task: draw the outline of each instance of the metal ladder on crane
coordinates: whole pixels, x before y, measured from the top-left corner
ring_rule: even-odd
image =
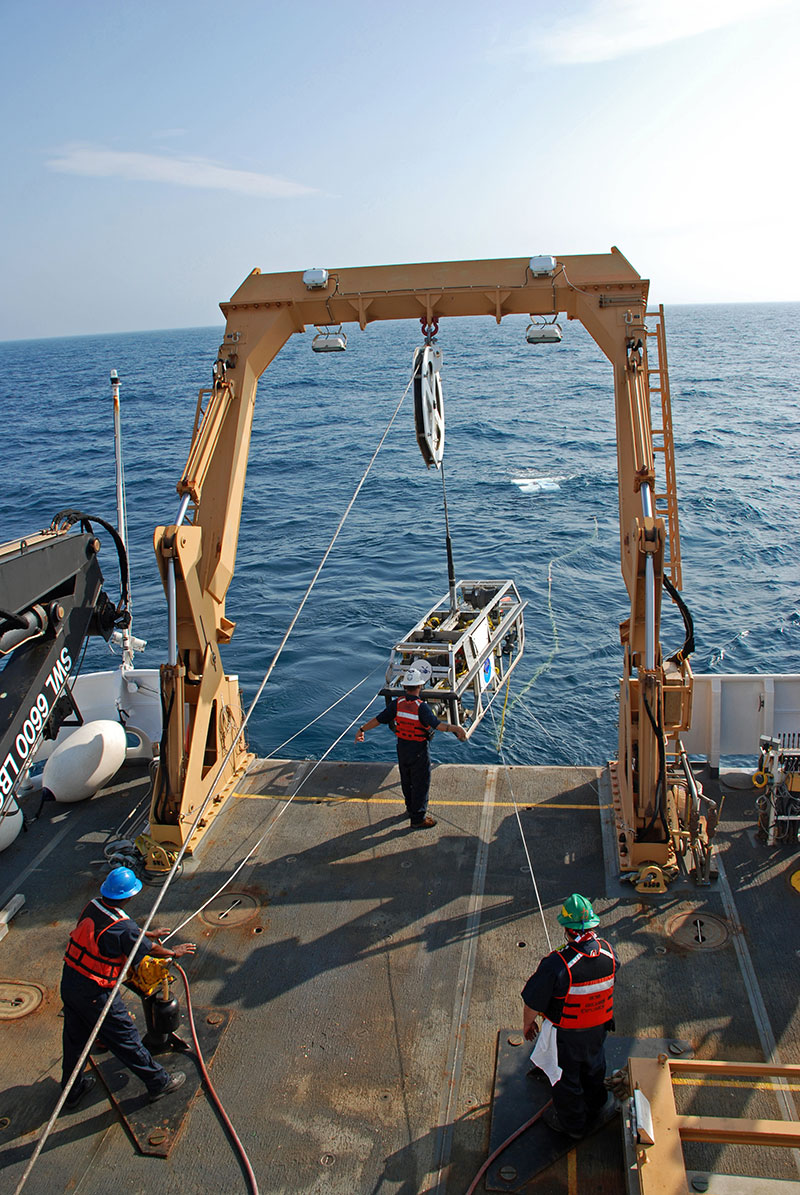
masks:
[[[650,405],[653,454],[662,455],[664,463],[663,485],[657,470],[654,498],[655,515],[664,520],[666,531],[664,570],[676,590],[682,590],[682,576],[674,444],[663,304],[657,311],[645,312],[646,352],[645,357],[648,399]],[[664,693],[672,692],[672,723],[686,727],[690,724],[691,672],[687,661],[681,662],[680,671],[672,661],[667,660]],[[692,831],[691,851],[695,865],[695,874],[698,884],[707,885],[709,881],[710,855],[710,838]],[[674,734],[665,740],[667,775],[679,782],[678,788],[682,789],[681,778],[684,774],[681,739]],[[658,891],[666,887],[660,869],[656,868],[652,875],[646,875],[646,869],[641,873],[637,891]],[[686,808],[684,824],[690,824],[689,804],[691,797],[691,785],[686,791]],[[660,409],[660,427],[657,413]]]
[[[652,328],[646,325],[647,348],[646,361],[647,386],[652,419],[654,407],[654,397],[658,396],[662,425],[652,427],[653,452],[662,455],[664,460],[664,479],[663,490],[654,492],[655,515],[664,519],[667,530],[667,539],[664,566],[675,588],[681,590],[681,561],[674,446],[663,303],[656,311],[646,312],[646,320],[656,320]]]

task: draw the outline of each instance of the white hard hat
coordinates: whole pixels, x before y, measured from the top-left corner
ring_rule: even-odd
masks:
[[[428,661],[423,659],[414,659],[408,670],[403,676],[401,682],[404,687],[411,687],[424,686],[430,681],[432,674],[432,667]]]

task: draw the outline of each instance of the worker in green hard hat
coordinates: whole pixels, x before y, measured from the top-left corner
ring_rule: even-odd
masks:
[[[542,1118],[553,1130],[577,1139],[612,1113],[616,1105],[604,1085],[606,1064],[604,1044],[608,1029],[613,1027],[613,996],[618,960],[610,945],[594,933],[600,921],[587,897],[574,893],[565,900],[557,919],[565,929],[566,944],[544,957],[522,991],[524,1007],[523,1028],[525,1039],[536,1042],[530,1060],[546,1074],[552,1085],[552,1105],[546,1108]]]

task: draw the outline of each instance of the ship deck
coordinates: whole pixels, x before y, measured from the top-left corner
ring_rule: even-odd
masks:
[[[621,961],[616,1003],[617,1032],[628,1038],[686,1041],[700,1058],[799,1063],[797,850],[765,847],[754,838],[754,794],[743,774],[722,775],[725,801],[718,838],[719,879],[703,890],[682,882],[660,897],[643,897],[616,879],[606,769],[443,765],[434,768],[431,810],[439,819],[435,829],[411,833],[406,826],[396,767],[390,763],[322,763],[259,760],[220,814],[197,854],[165,895],[158,922],[177,925],[210,897],[270,827],[269,833],[221,897],[180,933],[199,948],[183,961],[199,1019],[222,1022],[210,1062],[211,1078],[252,1162],[261,1192],[463,1195],[488,1153],[498,1046],[521,1028],[520,988],[548,948],[520,831],[526,841],[554,947],[562,940],[555,916],[564,897],[575,890],[592,898]],[[60,964],[68,932],[105,873],[102,844],[146,791],[146,781],[132,772],[108,792],[76,806],[44,804],[41,817],[2,856],[0,908],[17,892],[26,898],[0,945],[0,981],[38,985],[45,998],[29,1015],[0,1020],[3,1060],[0,1102],[0,1161],[6,1191],[18,1184],[60,1091]],[[217,1115],[200,1089],[188,1103],[169,1157],[145,1156],[132,1139],[101,1080],[78,1110],[62,1112],[24,1188],[28,1193],[246,1191],[244,1177]],[[617,1195],[626,1191],[619,1117],[526,1184],[510,1179],[503,1189],[545,1193]],[[751,1175],[797,1183],[796,1154],[789,1150],[688,1144],[686,1167],[710,1175],[709,1192],[776,1190],[768,1185],[739,1187],[718,1176]],[[712,1079],[675,1086],[680,1111],[778,1119],[793,1115],[793,1095],[781,1107],[771,1084]],[[147,887],[131,903],[131,915],[143,921],[155,890]],[[192,1055],[166,1064],[198,1076]],[[166,1118],[178,1094],[149,1107]],[[143,1088],[126,1071],[129,1105]],[[705,928],[698,943],[687,930],[699,917]],[[140,1001],[128,993],[125,1000],[142,1023]],[[519,1067],[527,1071],[527,1048],[520,1046]]]

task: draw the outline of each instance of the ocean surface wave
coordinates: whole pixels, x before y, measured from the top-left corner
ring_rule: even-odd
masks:
[[[620,572],[613,383],[607,362],[580,325],[564,322],[564,340],[557,347],[525,345],[525,320],[508,317],[499,327],[490,321],[443,320],[440,330],[446,415],[445,475],[453,550],[459,578],[514,578],[526,602],[526,655],[515,673],[506,713],[504,755],[509,763],[598,764],[615,755],[620,650],[618,624],[630,611]],[[695,671],[798,671],[800,600],[793,514],[800,462],[797,422],[800,304],[669,308],[667,326],[680,514],[684,596],[695,618]],[[138,664],[155,668],[166,656],[166,606],[152,548],[153,528],[174,521],[200,386],[208,386],[222,331],[220,327],[1,344],[3,405],[16,416],[6,423],[0,539],[10,541],[47,525],[57,510],[70,506],[116,521],[110,369],[121,375],[135,630],[149,645]],[[293,337],[259,384],[235,573],[225,608],[238,627],[224,660],[250,702],[409,380],[419,324],[409,321],[349,331],[347,354],[312,355],[309,335]],[[262,755],[274,750],[363,678],[371,679],[291,744],[293,755],[320,757],[378,691],[391,646],[448,590],[441,474],[425,468],[416,444],[409,394],[249,724],[251,746]],[[442,761],[497,763],[493,718],[487,717],[468,745],[438,735],[434,754]],[[335,748],[335,758],[391,758],[392,741],[376,733],[360,748],[349,733]],[[682,622],[672,603],[664,601],[663,641],[668,652],[682,643]],[[91,644],[85,666],[106,668],[113,662],[104,644]],[[106,542],[101,558],[110,592],[116,585],[113,547]],[[762,351],[769,342],[781,344],[780,356]]]

